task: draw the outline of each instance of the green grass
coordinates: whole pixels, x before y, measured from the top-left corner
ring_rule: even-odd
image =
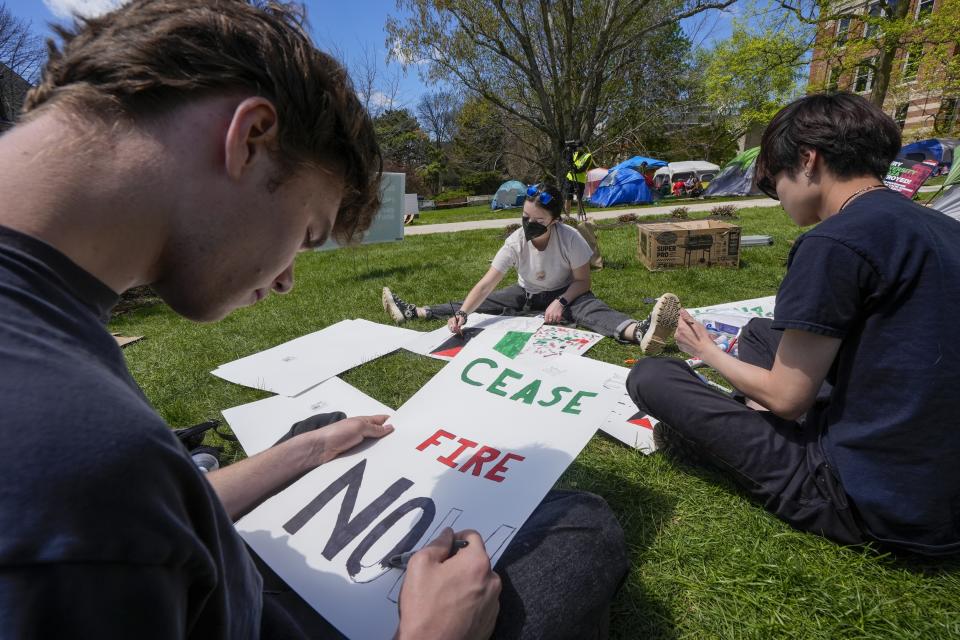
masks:
[[[901,561],[866,550],[843,549],[817,537],[794,531],[748,501],[719,476],[675,463],[659,455],[645,456],[598,434],[564,475],[558,485],[598,492],[612,505],[626,532],[633,570],[612,607],[612,638],[821,638],[932,639],[960,637],[960,565],[938,567]],[[110,329],[147,338],[125,350],[130,368],[157,409],[173,426],[189,425],[219,415],[219,410],[263,397],[263,393],[225,382],[207,373],[216,366],[347,318],[359,317],[386,322],[379,300],[380,287],[387,284],[409,299],[422,303],[460,299],[486,268],[503,239],[499,230],[411,237],[400,243],[302,255],[297,262],[297,287],[289,296],[275,296],[216,325],[198,325],[179,318],[163,306],[148,307],[115,319]],[[635,261],[637,230],[631,225],[599,232],[607,268],[594,274],[594,291],[616,308],[643,316],[648,310],[641,298],[672,290],[690,307],[773,294],[783,276],[790,242],[800,233],[779,208],[741,210],[744,234],[772,234],[774,246],[743,249],[742,268],[649,272]],[[344,379],[389,406],[398,407],[440,369],[442,363],[401,351],[348,372]],[[615,363],[636,355],[635,350],[604,339],[587,356]],[[440,326],[440,321],[417,321],[411,327],[423,330]],[[227,445],[229,459],[243,456],[236,447]]]
[[[412,226],[484,220],[520,218],[520,209],[516,208],[494,211],[490,209],[489,204],[438,210],[422,211]],[[682,199],[666,198],[647,205],[639,204],[619,205],[605,208],[597,207],[584,207],[587,213],[610,211],[648,207],[673,206],[687,206],[694,204],[707,202],[712,203],[737,202],[742,201],[746,203],[766,196],[752,196],[748,197],[739,197],[700,199],[686,198]],[[576,207],[571,211],[576,215]]]

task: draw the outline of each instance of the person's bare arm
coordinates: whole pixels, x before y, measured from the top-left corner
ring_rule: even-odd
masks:
[[[392,432],[394,427],[385,423],[388,415],[349,418],[297,436],[251,457],[207,474],[207,478],[226,510],[231,519],[235,520],[253,508],[287,483],[319,465],[358,445],[366,438],[380,438]]]
[[[682,350],[702,360],[723,376],[746,396],[784,419],[795,420],[810,408],[838,352],[841,342],[838,338],[827,337],[800,330],[786,329],[780,343],[772,369],[768,370],[741,361],[716,347],[705,328],[684,310],[674,338]]]
[[[573,280],[565,291],[562,296],[570,304],[581,295],[590,290],[591,284],[590,266],[589,262],[573,270]],[[544,321],[551,324],[562,321],[563,306],[558,300],[554,300],[546,309],[544,315]]]
[[[461,309],[464,313],[468,314],[474,311],[493,291],[502,280],[504,273],[491,266],[484,276],[476,283],[462,303]],[[466,319],[461,316],[454,315],[448,321],[448,327],[453,334],[459,332],[463,325],[466,324]]]

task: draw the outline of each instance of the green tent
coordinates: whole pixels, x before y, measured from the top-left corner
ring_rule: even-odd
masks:
[[[941,191],[929,202],[928,206],[941,211],[954,218],[960,220],[960,161],[955,161],[952,168],[947,177]]]
[[[761,194],[754,183],[755,164],[760,151],[759,146],[741,152],[723,167],[722,171],[711,181],[704,193],[704,197],[717,196],[736,196],[757,195]]]

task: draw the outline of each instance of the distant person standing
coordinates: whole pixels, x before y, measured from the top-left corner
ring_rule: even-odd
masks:
[[[574,149],[572,153],[571,163],[573,171],[570,171],[565,175],[569,186],[565,203],[565,214],[569,216],[571,204],[574,194],[580,203],[583,199],[588,171],[595,166],[593,161],[592,154],[588,151],[582,151],[578,149]]]

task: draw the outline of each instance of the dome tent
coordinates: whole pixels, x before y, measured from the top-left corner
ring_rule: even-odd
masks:
[[[931,138],[904,145],[899,152],[898,157],[920,162],[927,160],[932,160],[939,164],[952,165],[956,148],[960,143],[960,139],[950,138]]]
[[[740,153],[724,166],[722,171],[712,180],[704,193],[704,197],[719,196],[736,196],[757,195],[761,194],[754,181],[755,165],[761,148],[757,146]]]
[[[628,167],[624,167],[617,169],[612,169],[602,181],[590,199],[591,204],[603,207],[607,207],[619,204],[646,203],[652,202],[654,198],[652,190],[648,186],[644,177],[640,172]]]
[[[588,199],[593,195],[600,183],[606,176],[609,172],[609,170],[605,168],[596,168],[588,170],[587,174],[587,181],[585,185],[584,196]]]
[[[501,184],[491,202],[491,210],[503,209],[513,207],[523,206],[523,202],[526,195],[527,186],[522,182],[515,180],[511,180]]]
[[[955,162],[945,181],[941,191],[929,201],[928,206],[944,213],[960,221],[960,162]]]

